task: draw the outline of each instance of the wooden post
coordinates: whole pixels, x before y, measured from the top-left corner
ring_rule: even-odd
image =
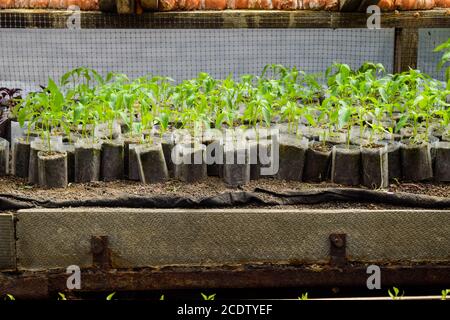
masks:
[[[395,31],[394,63],[394,72],[398,73],[400,72],[407,71],[411,68],[417,68],[418,46],[418,28],[396,28]]]

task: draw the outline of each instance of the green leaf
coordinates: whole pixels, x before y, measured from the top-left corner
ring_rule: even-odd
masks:
[[[215,300],[216,294],[211,294],[213,295],[208,296],[208,300]]]
[[[73,122],[76,123],[78,122],[82,115],[84,111],[84,106],[82,104],[78,103],[74,110],[73,118]]]
[[[164,294],[162,295],[161,295],[159,300],[161,301],[165,300],[165,298]]]
[[[22,127],[23,128],[28,114],[28,110],[25,108],[20,108],[17,117],[17,118],[21,128]]]
[[[112,299],[116,293],[117,292],[114,292],[110,294],[106,297],[106,301],[107,299],[108,301],[112,300]]]
[[[443,50],[446,49],[450,49],[450,39],[447,40],[447,41],[437,46],[434,50],[434,52],[438,52]]]
[[[388,102],[388,96],[385,89],[382,87],[378,89],[379,92],[384,102]]]
[[[58,296],[58,300],[67,300],[66,296],[62,293],[60,292],[58,292],[59,298]]]
[[[268,106],[264,106],[262,110],[264,120],[267,126],[270,126],[272,119],[272,112]]]
[[[339,127],[342,128],[348,123],[351,117],[352,113],[352,109],[348,107],[344,107],[339,110],[339,117],[338,119],[339,123]]]
[[[314,118],[311,114],[305,114],[304,116],[305,118],[311,126],[316,126],[317,124]]]
[[[14,296],[10,294],[6,294],[6,296],[5,301],[7,299],[12,301],[16,300]]]
[[[403,115],[398,121],[396,124],[394,132],[397,133],[406,125],[409,118],[409,116],[407,115]]]

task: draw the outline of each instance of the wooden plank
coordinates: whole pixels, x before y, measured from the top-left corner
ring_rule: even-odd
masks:
[[[88,12],[81,12],[81,28],[137,28],[170,29],[187,28],[194,29],[217,28],[366,28],[368,13],[353,13],[300,10],[296,11],[260,10],[228,10],[224,11],[159,12],[146,12],[141,15],[120,15],[116,13]],[[74,13],[70,11],[9,9],[11,10],[0,10],[0,28],[66,28],[67,19]],[[450,28],[450,14],[445,10],[430,10],[428,11],[412,11],[396,13],[395,12],[381,13],[381,27],[386,28]]]
[[[154,290],[201,289],[212,288],[216,289],[235,288],[281,288],[336,287],[361,288],[367,281],[367,265],[355,265],[341,269],[337,268],[332,268],[328,265],[303,265],[292,263],[282,264],[241,264],[233,266],[198,266],[194,267],[172,266],[157,268],[103,270],[93,269],[81,269],[82,286],[80,290],[68,291],[67,286],[67,274],[65,269],[18,273],[10,274],[0,272],[0,292],[12,294],[16,299],[44,299],[59,292],[64,292],[67,297],[81,295],[83,293],[125,291],[133,292]],[[395,286],[406,287],[435,286],[446,288],[450,285],[450,266],[446,264],[438,264],[416,265],[408,263],[389,265],[380,265],[384,288]]]
[[[397,28],[395,31],[394,61],[394,72],[399,73],[399,72],[408,71],[410,67],[413,69],[417,68],[418,44],[418,29],[402,28]]]

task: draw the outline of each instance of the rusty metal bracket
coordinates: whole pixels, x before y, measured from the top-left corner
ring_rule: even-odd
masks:
[[[346,266],[348,262],[346,254],[346,234],[332,234],[329,236],[330,244],[330,265],[336,267],[341,267]]]
[[[91,236],[91,251],[93,259],[93,266],[102,269],[107,269],[111,268],[111,257],[110,250],[108,246],[108,236]]]

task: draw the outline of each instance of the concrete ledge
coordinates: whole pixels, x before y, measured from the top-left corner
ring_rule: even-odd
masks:
[[[16,265],[15,249],[14,228],[14,222],[12,214],[0,214],[0,270],[4,270],[15,269]]]
[[[66,267],[73,264],[86,268],[92,266],[91,236],[108,236],[110,249],[112,253],[112,265],[116,268],[130,268],[173,265],[217,265],[274,262],[301,263],[325,263],[329,261],[329,235],[333,233],[347,233],[347,255],[350,261],[369,262],[409,261],[414,262],[450,262],[450,210],[441,211],[435,210],[292,210],[254,209],[222,210],[138,209],[75,208],[71,209],[34,209],[20,210],[17,214],[17,268],[31,270]]]

